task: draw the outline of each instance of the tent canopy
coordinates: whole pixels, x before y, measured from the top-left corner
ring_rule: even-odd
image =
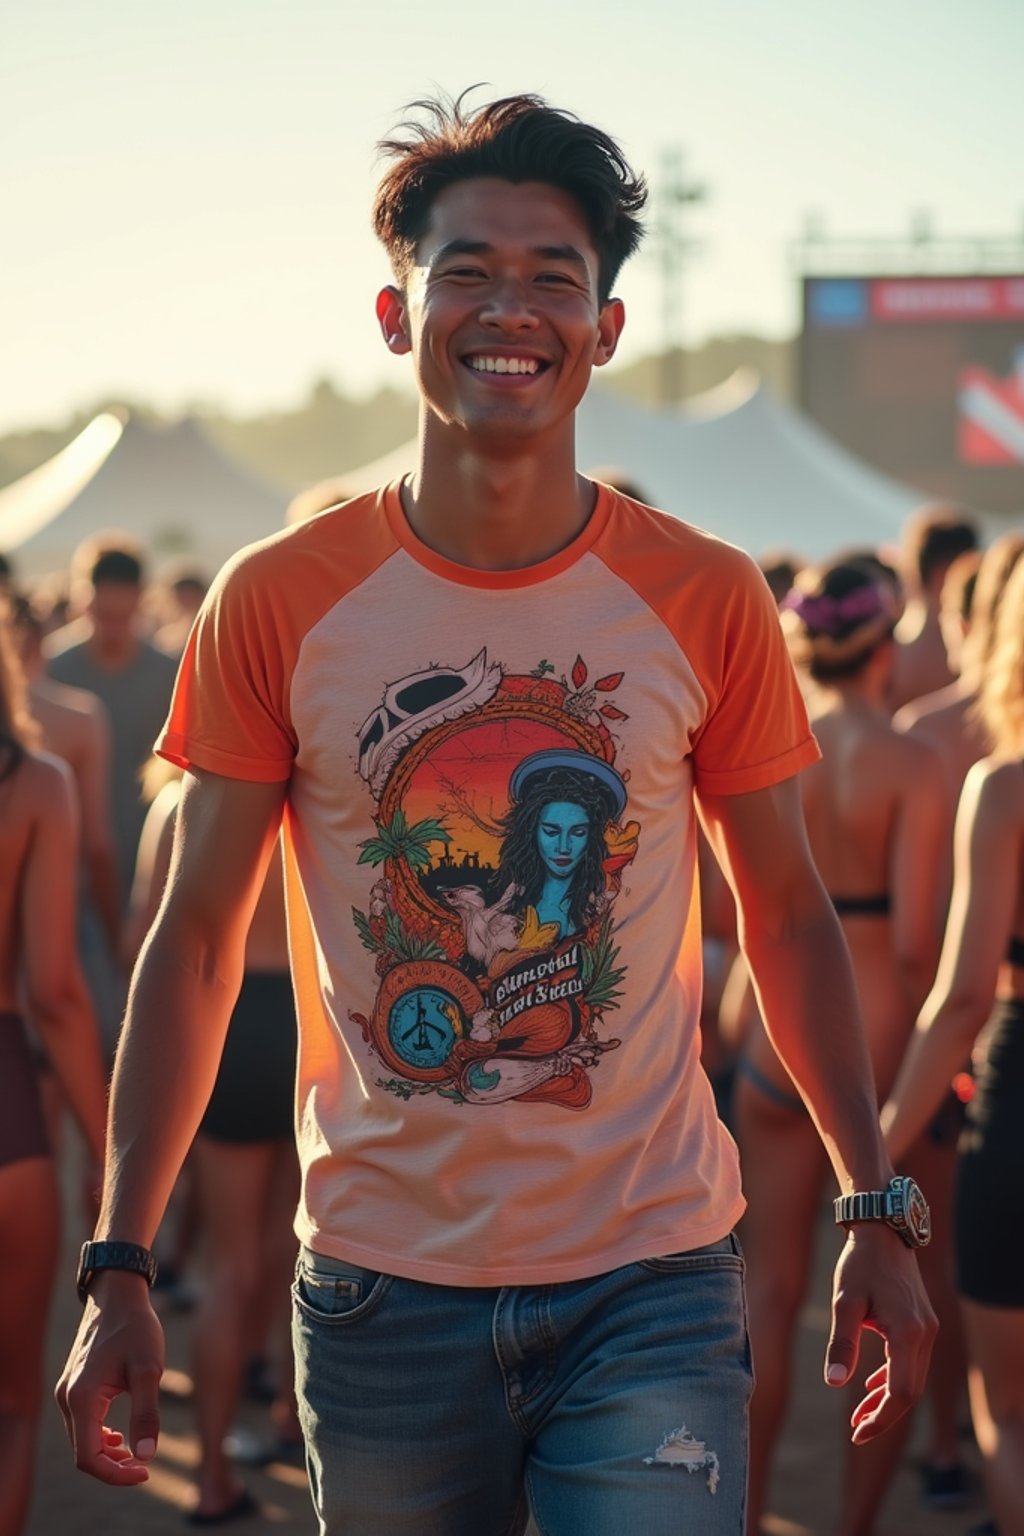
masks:
[[[132,533],[157,560],[186,555],[210,575],[239,547],[281,528],[288,498],[224,456],[194,419],[187,418],[171,426],[155,427],[137,418],[104,413],[96,417],[65,449],[30,473],[0,491],[0,550],[15,555],[19,570],[31,576],[66,567],[76,546],[98,530],[117,528]]]
[[[577,413],[577,461],[587,470],[613,467],[633,480],[654,504],[759,555],[780,548],[812,561],[846,546],[895,543],[906,514],[927,498],[869,468],[798,413],[776,400],[750,372],[743,372],[680,410],[652,410],[595,387],[588,392]],[[66,567],[76,545],[99,529],[129,529],[158,559],[186,555],[210,573],[238,548],[281,528],[288,498],[223,455],[193,418],[164,428],[104,412],[58,455],[0,492],[0,550],[13,554],[27,576]],[[342,476],[349,493],[374,488],[416,467],[416,441],[409,441],[391,453]]]
[[[807,560],[818,560],[852,544],[876,546],[897,541],[905,515],[927,499],[923,493],[885,477],[858,460],[808,420],[774,398],[751,372],[742,369],[723,385],[677,410],[654,410],[630,403],[598,386],[591,387],[577,412],[577,461],[583,469],[615,468],[637,484],[653,504],[759,555],[784,548]],[[390,454],[343,476],[353,493],[381,484],[416,467],[416,442],[409,442]]]

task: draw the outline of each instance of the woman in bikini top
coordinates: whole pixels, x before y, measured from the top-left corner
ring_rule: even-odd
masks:
[[[810,846],[845,931],[861,1002],[869,1048],[881,1093],[888,1088],[934,969],[937,922],[933,913],[938,869],[936,826],[941,820],[946,790],[943,766],[930,748],[894,732],[884,700],[893,658],[892,632],[899,610],[895,588],[867,564],[850,561],[803,574],[783,606],[783,622],[795,661],[808,679],[808,706],[823,758],[800,777]],[[736,1087],[736,1120],[748,1205],[742,1236],[749,1263],[749,1317],[759,1387],[751,1405],[750,1531],[759,1530],[774,1440],[785,1412],[792,1341],[812,1262],[814,1233],[828,1170],[812,1124],[762,1027],[756,1026],[747,1040]],[[881,1493],[874,1484],[864,1497],[875,1501]],[[859,1479],[852,1479],[848,1499],[856,1498]]]
[[[34,725],[25,711],[23,684],[10,642],[5,600],[0,596],[0,1243],[17,1261],[0,1266],[0,1531],[19,1532],[28,1508],[37,1425],[42,1402],[45,1329],[59,1246],[59,1197],[32,1056],[20,1007],[22,1003],[82,1132],[97,1179],[104,1149],[105,1085],[97,1032],[77,960],[74,906],[78,819],[70,773],[60,760],[36,752]]]

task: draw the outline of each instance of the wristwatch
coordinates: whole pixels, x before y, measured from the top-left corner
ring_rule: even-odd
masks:
[[[907,1176],[895,1176],[885,1190],[847,1194],[836,1198],[834,1202],[836,1224],[846,1225],[870,1221],[882,1221],[894,1229],[908,1246],[913,1248],[925,1246],[931,1240],[931,1220],[929,1207],[919,1187],[913,1179]]]
[[[79,1298],[84,1303],[95,1275],[104,1270],[116,1270],[137,1273],[145,1278],[149,1287],[153,1286],[157,1273],[157,1262],[152,1252],[139,1244],[117,1241],[88,1241],[83,1244],[80,1255],[76,1279]]]

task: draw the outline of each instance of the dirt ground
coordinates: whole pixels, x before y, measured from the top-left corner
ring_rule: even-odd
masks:
[[[184,1536],[184,1514],[194,1498],[191,1473],[198,1456],[187,1393],[188,1317],[172,1312],[166,1315],[169,1371],[164,1396],[160,1445],[149,1483],[138,1489],[110,1490],[75,1471],[55,1407],[45,1412],[28,1536]],[[827,1390],[820,1379],[827,1330],[830,1269],[836,1250],[836,1236],[823,1211],[817,1275],[801,1320],[794,1399],[778,1455],[765,1536],[832,1536],[836,1529],[841,1471],[841,1423],[850,1410],[843,1394]],[[276,1463],[260,1472],[244,1470],[244,1480],[262,1507],[262,1516],[233,1522],[227,1528],[243,1536],[263,1530],[316,1536],[303,1471]],[[922,1509],[914,1460],[922,1428],[916,1425],[909,1457],[892,1488],[875,1536],[960,1536],[984,1514],[979,1502],[968,1510],[938,1514]],[[55,1380],[77,1323],[78,1307],[72,1282],[75,1242],[69,1238],[50,1331],[49,1380]],[[260,1432],[267,1427],[258,1407],[245,1407],[241,1420]],[[964,1459],[976,1466],[973,1447],[965,1442]]]

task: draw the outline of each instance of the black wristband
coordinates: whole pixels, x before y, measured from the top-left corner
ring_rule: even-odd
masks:
[[[76,1280],[80,1300],[84,1303],[95,1275],[103,1270],[114,1270],[136,1273],[145,1278],[149,1287],[153,1286],[157,1273],[157,1261],[150,1250],[139,1244],[117,1241],[88,1241],[82,1245]]]

